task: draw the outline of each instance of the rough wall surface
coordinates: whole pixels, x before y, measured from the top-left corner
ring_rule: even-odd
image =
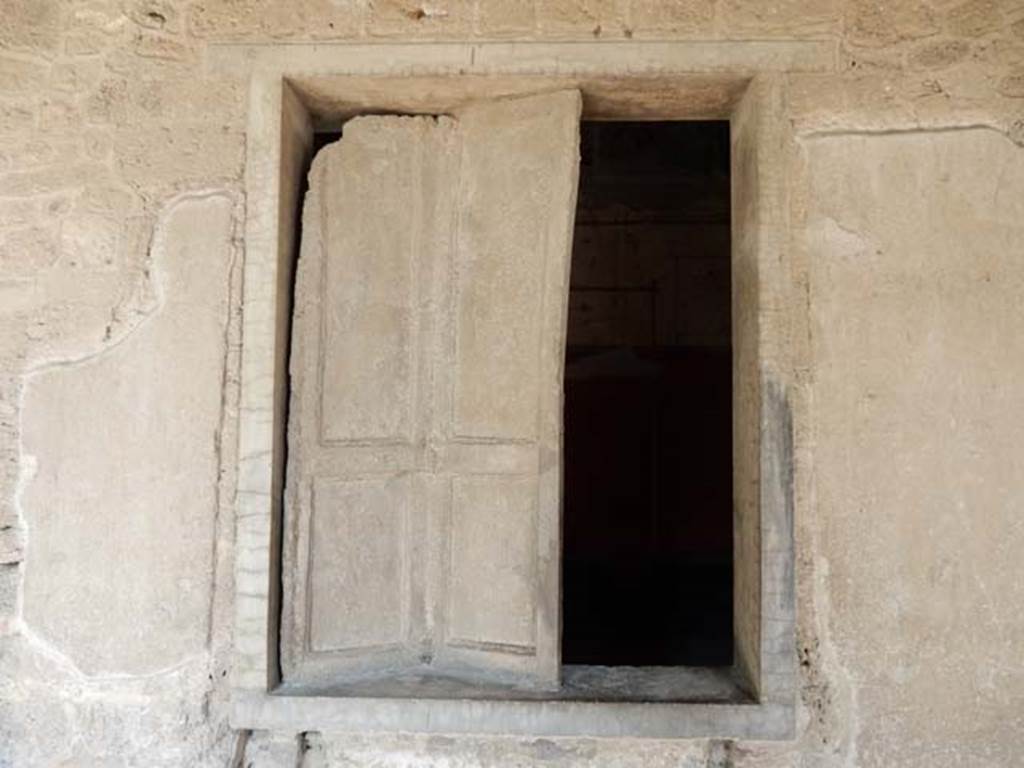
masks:
[[[1021,398],[1024,263],[1024,3],[1019,0],[779,0],[489,0],[418,3],[405,0],[0,0],[0,765],[324,765],[923,766],[1013,766],[1024,752],[1024,573],[1015,554],[1024,550]],[[238,351],[238,279],[246,79],[206,68],[210,43],[325,40],[628,39],[832,39],[840,46],[835,73],[788,77],[792,240],[806,303],[784,309],[800,317],[801,392],[797,418],[797,548],[802,691],[798,740],[771,744],[235,733],[227,726],[225,660],[230,644],[231,508]]]

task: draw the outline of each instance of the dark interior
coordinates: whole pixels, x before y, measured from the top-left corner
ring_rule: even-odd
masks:
[[[563,663],[620,666],[724,666],[732,664],[732,406],[731,383],[729,132],[727,122],[584,122],[582,129],[582,161],[572,263],[564,406]]]

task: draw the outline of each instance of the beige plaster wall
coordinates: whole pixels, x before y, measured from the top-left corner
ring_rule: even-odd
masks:
[[[99,765],[316,765],[929,766],[1014,766],[1024,753],[1024,439],[1024,301],[1024,3],[1019,0],[777,0],[437,0],[421,3],[391,0],[0,0],[0,766]],[[226,672],[230,635],[239,290],[246,78],[214,72],[205,62],[211,43],[368,39],[626,39],[825,39],[838,45],[835,72],[788,77],[789,156],[794,295],[806,298],[773,310],[787,320],[797,367],[797,532],[801,700],[797,741],[771,744],[235,733],[227,726]]]

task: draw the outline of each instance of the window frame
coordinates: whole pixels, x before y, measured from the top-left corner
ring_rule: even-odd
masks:
[[[234,655],[232,661],[232,724],[239,728],[303,731],[326,729],[610,737],[788,739],[795,731],[795,623],[792,392],[796,381],[792,333],[780,308],[792,296],[784,166],[787,147],[781,71],[828,69],[834,51],[829,43],[709,43],[461,44],[220,47],[213,51],[214,67],[252,69],[245,183],[247,195],[236,527]],[[603,702],[560,700],[393,698],[382,696],[325,696],[282,689],[277,655],[280,620],[280,540],[292,283],[301,190],[315,127],[328,127],[348,115],[373,111],[443,112],[466,100],[567,87],[584,91],[584,119],[729,119],[732,134],[735,566],[736,660],[750,694],[746,701]],[[649,64],[647,74],[635,75],[639,61]]]

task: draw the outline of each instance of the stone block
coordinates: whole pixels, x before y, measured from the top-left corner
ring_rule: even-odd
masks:
[[[47,166],[66,166],[74,164],[80,157],[82,148],[80,142],[74,138],[42,137],[38,134],[27,136],[22,140],[11,139],[5,148],[10,160],[7,168],[14,170],[42,169]]]
[[[83,187],[90,182],[101,181],[108,177],[108,168],[100,163],[88,162],[73,162],[61,165],[47,165],[29,170],[9,172],[0,176],[0,185],[8,197],[21,198],[56,194],[71,189]]]
[[[129,81],[126,99],[127,118],[134,123],[171,123],[175,121],[194,122],[198,120],[220,126],[231,126],[240,128],[244,126],[246,101],[244,83],[234,78],[210,77],[199,78],[194,76],[180,77],[163,75],[159,77],[139,77]]]
[[[968,43],[962,40],[946,40],[924,42],[917,45],[908,56],[907,62],[909,67],[916,69],[940,69],[955,65],[967,57],[970,51]]]
[[[477,33],[483,38],[495,38],[529,36],[534,32],[537,20],[536,3],[532,0],[477,0]]]
[[[810,36],[836,32],[840,25],[843,3],[839,0],[777,0],[773,2],[764,2],[760,0],[723,0],[719,8],[720,20],[729,37],[736,38],[746,35],[778,37]]]
[[[268,0],[243,0],[227,3],[222,0],[201,0],[188,7],[188,29],[194,35],[201,38],[226,39],[237,39],[249,37],[278,38],[293,36],[302,29],[303,17],[293,3],[284,4]]]
[[[7,95],[26,92],[38,94],[42,90],[47,79],[48,68],[40,63],[11,56],[0,55],[0,93]]]
[[[28,130],[34,127],[36,123],[36,106],[27,100],[24,101],[0,102],[0,133],[11,134]]]
[[[121,3],[83,1],[67,6],[62,26],[62,39],[64,52],[72,56],[86,56],[114,51],[119,44],[124,43],[124,20]]]
[[[101,82],[96,90],[88,96],[85,102],[85,113],[90,122],[119,124],[125,121],[127,114],[127,81],[122,78],[107,78]]]
[[[49,73],[49,83],[51,88],[60,92],[78,95],[89,92],[93,92],[97,88],[104,74],[103,61],[99,58],[79,58],[66,59],[53,63]]]
[[[244,137],[241,132],[202,125],[183,131],[180,126],[161,125],[149,131],[127,128],[116,131],[114,145],[115,165],[121,178],[130,183],[171,190],[186,182],[238,179],[241,174],[244,158]]]
[[[907,40],[917,39],[931,35],[938,31],[935,14],[931,7],[917,0],[901,3],[882,3],[875,0],[849,0],[844,7],[843,31],[847,42],[853,46],[882,47],[892,45]]]
[[[75,99],[57,95],[40,101],[38,110],[38,123],[40,131],[46,133],[63,133],[67,134],[79,129],[83,122],[81,111]]]
[[[632,0],[629,9],[629,23],[632,33],[665,34],[673,33],[690,35],[708,34],[713,26],[715,10],[715,0]]]
[[[58,46],[60,38],[60,3],[56,0],[5,0],[0,17],[0,49],[21,50],[52,56]]]
[[[126,15],[137,25],[142,28],[169,31],[178,31],[181,26],[181,19],[177,4],[168,0],[129,0],[125,5]]]
[[[1005,23],[1003,12],[1003,5],[997,0],[968,0],[943,13],[942,18],[943,25],[951,35],[962,37],[976,37],[1001,28]]]
[[[1024,66],[1001,78],[998,82],[997,87],[997,91],[1004,96],[1014,98],[1024,98]]]
[[[346,39],[360,37],[364,32],[371,5],[367,0],[305,0],[300,7],[305,14],[304,34],[314,39]]]
[[[378,0],[370,5],[367,17],[367,33],[371,36],[390,36],[442,38],[468,35],[472,32],[475,3],[471,0]]]
[[[626,3],[621,0],[541,0],[536,4],[539,31],[543,34],[572,34],[578,36],[586,35],[594,37],[600,37],[606,34],[621,35],[625,25],[626,11]]]
[[[139,30],[132,38],[131,52],[138,57],[182,64],[194,64],[198,62],[198,50],[178,36],[163,33],[148,29]]]
[[[117,38],[106,29],[76,29],[68,32],[63,38],[63,44],[65,53],[72,57],[87,56],[103,53],[115,45]]]

